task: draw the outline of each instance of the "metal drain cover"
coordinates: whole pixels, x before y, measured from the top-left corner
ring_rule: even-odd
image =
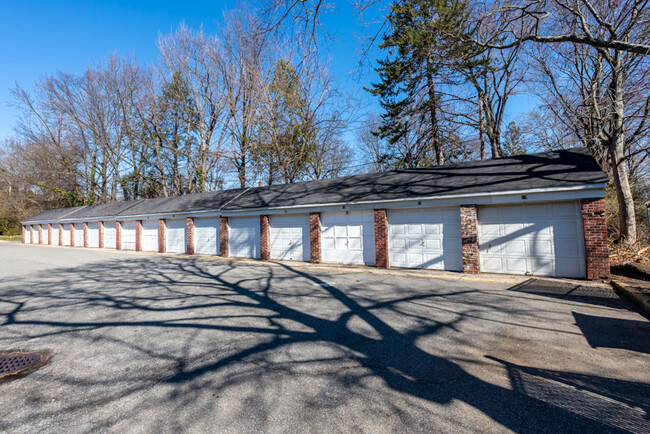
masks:
[[[33,365],[39,362],[41,358],[39,354],[31,353],[15,353],[0,357],[0,377],[11,374],[13,374],[28,368]]]

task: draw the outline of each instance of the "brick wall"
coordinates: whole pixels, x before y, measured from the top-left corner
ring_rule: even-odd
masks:
[[[321,263],[321,241],[320,218],[320,213],[310,213],[309,217],[310,233],[310,263]]]
[[[121,250],[122,231],[122,227],[120,222],[118,221],[116,221],[116,250]]]
[[[63,246],[63,225],[61,224],[59,224],[59,238],[58,242],[59,246]]]
[[[22,227],[22,243],[25,244],[26,240],[26,229],[24,225]]]
[[[166,226],[165,219],[159,219],[159,228],[158,232],[159,244],[159,253],[166,253]]]
[[[586,274],[588,280],[605,279],[610,278],[610,270],[608,246],[607,227],[605,217],[605,201],[603,198],[581,199],[581,211],[583,222],[585,245]]]
[[[48,224],[48,245],[52,245],[52,225],[50,224]]]
[[[387,240],[388,236],[387,217],[387,213],[385,209],[374,209],[374,216],[375,238],[376,262],[376,267],[389,268],[388,242]]]
[[[219,216],[219,255],[223,257],[228,257],[228,221],[227,217]]]
[[[136,224],[136,243],[135,247],[136,251],[142,251],[142,221],[137,219]]]
[[[269,215],[260,215],[260,237],[261,241],[260,250],[260,255],[261,259],[266,260],[270,259],[270,232]]]
[[[84,222],[83,224],[84,238],[84,247],[87,248],[89,247],[88,232],[88,228],[87,223]]]
[[[75,228],[74,224],[69,224],[70,232],[70,246],[73,247],[75,246],[74,239]]]
[[[43,236],[42,225],[40,224],[36,227],[38,227],[38,242],[39,244],[43,244]]]
[[[100,221],[99,223],[98,221],[98,244],[99,248],[104,248],[104,223]]]
[[[479,273],[480,268],[479,263],[478,235],[477,222],[477,209],[476,205],[460,205],[461,232],[462,255],[463,265],[463,271],[466,273]]]
[[[186,217],[186,254],[193,255],[195,251],[194,246],[194,219],[191,217]]]

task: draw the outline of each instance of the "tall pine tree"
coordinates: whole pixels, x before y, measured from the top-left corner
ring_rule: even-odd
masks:
[[[444,146],[440,126],[440,95],[441,77],[448,83],[461,63],[471,58],[472,45],[464,40],[463,31],[467,17],[465,1],[453,0],[406,0],[393,4],[388,19],[390,30],[384,37],[380,48],[388,52],[387,58],[378,61],[379,66],[376,70],[380,79],[369,91],[380,98],[380,104],[384,111],[380,128],[376,133],[392,146],[406,138],[411,131],[418,131],[417,147],[408,155],[408,159],[401,157],[394,163],[399,167],[413,167],[444,163]]]

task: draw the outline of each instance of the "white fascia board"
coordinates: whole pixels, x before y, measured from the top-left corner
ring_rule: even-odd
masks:
[[[573,200],[588,198],[604,198],[604,188],[608,185],[604,183],[595,185],[557,188],[551,189],[535,189],[486,193],[454,195],[388,200],[390,201],[370,201],[324,204],[305,205],[271,208],[262,208],[232,211],[222,211],[222,216],[237,216],[266,214],[270,215],[277,214],[320,212],[350,210],[362,210],[386,208],[438,207],[470,204],[479,205],[504,204]]]

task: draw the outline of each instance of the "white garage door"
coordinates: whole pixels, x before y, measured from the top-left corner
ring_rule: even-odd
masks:
[[[583,231],[579,204],[574,201],[542,204],[480,207],[478,212],[479,230],[480,269],[485,272],[584,278],[585,270]]]
[[[125,221],[121,223],[122,227],[121,250],[135,250],[136,246],[136,221]]]
[[[186,253],[186,241],[185,237],[186,229],[186,219],[168,219],[166,222],[166,227],[167,235],[166,233],[167,252],[174,253]]]
[[[32,226],[33,230],[33,240],[32,240],[34,244],[38,244],[40,240],[39,235],[38,229],[38,225],[34,225]]]
[[[434,208],[410,210],[388,210],[389,266],[413,268],[423,268],[458,271],[462,271],[461,230],[459,208],[455,207],[448,208]]]
[[[25,229],[25,242],[26,244],[30,244],[31,242],[31,233],[30,226],[26,226]]]
[[[321,214],[322,260],[327,263],[360,264],[375,265],[374,217],[373,211],[343,211],[341,212],[326,212]]]
[[[63,224],[62,227],[63,227],[62,236],[63,246],[69,246],[71,245],[70,240],[71,242],[70,229],[71,224]]]
[[[211,217],[209,218],[194,218],[194,231],[195,253],[209,255],[218,255],[219,235],[219,217]]]
[[[51,244],[54,245],[58,245],[59,243],[59,225],[57,224],[52,224],[52,240]]]
[[[310,258],[309,219],[308,215],[274,215],[270,217],[270,255],[272,259],[284,260],[309,261]]]
[[[256,216],[254,217],[230,217],[228,222],[229,228],[228,245],[229,243],[229,256],[233,257],[252,258],[260,258],[260,218]]]
[[[160,250],[158,245],[159,241],[158,236],[158,220],[152,219],[148,220],[142,220],[142,231],[141,235],[142,239],[142,250],[156,252]]]
[[[89,223],[87,224],[88,228],[88,243],[89,247],[94,248],[98,248],[99,246],[99,226],[97,222],[93,223]]]
[[[116,221],[108,221],[104,223],[104,248],[116,249]]]
[[[75,247],[84,247],[84,234],[83,223],[75,223],[74,226],[74,243]]]

